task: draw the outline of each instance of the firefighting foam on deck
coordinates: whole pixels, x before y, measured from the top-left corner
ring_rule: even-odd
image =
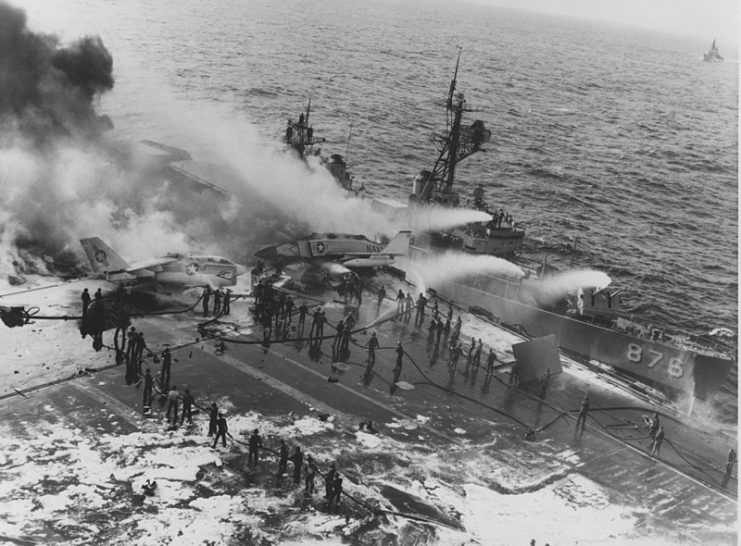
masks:
[[[727,359],[701,345],[619,331],[620,295],[605,272],[581,268],[559,271],[518,259],[525,230],[504,210],[485,207],[483,190],[469,207],[443,206],[454,191],[455,163],[479,150],[490,134],[482,122],[461,126],[465,100],[455,89],[460,56],[445,107],[448,120],[438,161],[418,185],[414,203],[401,207],[375,194],[372,184],[357,193],[338,156],[304,155],[306,142],[319,143],[306,112],[290,121],[286,139],[304,138],[299,155],[259,136],[257,128],[205,104],[181,109],[176,117],[209,144],[209,163],[167,143],[115,141],[108,131],[112,122],[96,110],[98,96],[113,89],[113,58],[99,38],[84,38],[70,45],[28,29],[24,12],[0,1],[0,64],[6,76],[0,83],[0,159],[0,361],[0,440],[4,486],[0,494],[0,543],[204,544],[414,543],[418,544],[675,543],[691,532],[707,543],[729,543],[735,536],[737,483],[735,462],[736,422],[717,418],[712,403]]]

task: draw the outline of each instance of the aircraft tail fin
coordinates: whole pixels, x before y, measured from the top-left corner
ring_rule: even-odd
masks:
[[[79,240],[85,252],[92,269],[94,273],[113,272],[118,272],[126,270],[128,266],[127,262],[120,257],[117,253],[98,237],[86,238]]]
[[[401,255],[406,255],[408,252],[411,239],[411,231],[405,230],[397,233],[397,235],[392,238],[384,249],[379,253],[383,255],[390,255],[394,256]]]

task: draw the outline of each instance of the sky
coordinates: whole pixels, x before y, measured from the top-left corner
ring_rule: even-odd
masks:
[[[738,0],[465,0],[474,3],[525,10],[607,22],[684,35],[708,42],[717,37],[720,48],[727,50],[736,49],[738,45],[741,4]]]

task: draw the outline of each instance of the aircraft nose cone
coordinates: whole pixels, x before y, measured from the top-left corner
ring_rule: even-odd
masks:
[[[272,261],[276,259],[278,255],[277,246],[271,245],[272,246],[267,246],[260,249],[253,254],[258,258],[265,260]]]
[[[236,276],[240,276],[245,274],[247,270],[245,266],[243,265],[237,264],[236,275]]]

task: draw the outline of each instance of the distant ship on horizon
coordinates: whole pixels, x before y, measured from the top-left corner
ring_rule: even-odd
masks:
[[[723,61],[723,57],[720,54],[718,49],[716,45],[716,41],[714,38],[710,49],[707,53],[703,54],[703,60],[707,62],[716,62]]]

